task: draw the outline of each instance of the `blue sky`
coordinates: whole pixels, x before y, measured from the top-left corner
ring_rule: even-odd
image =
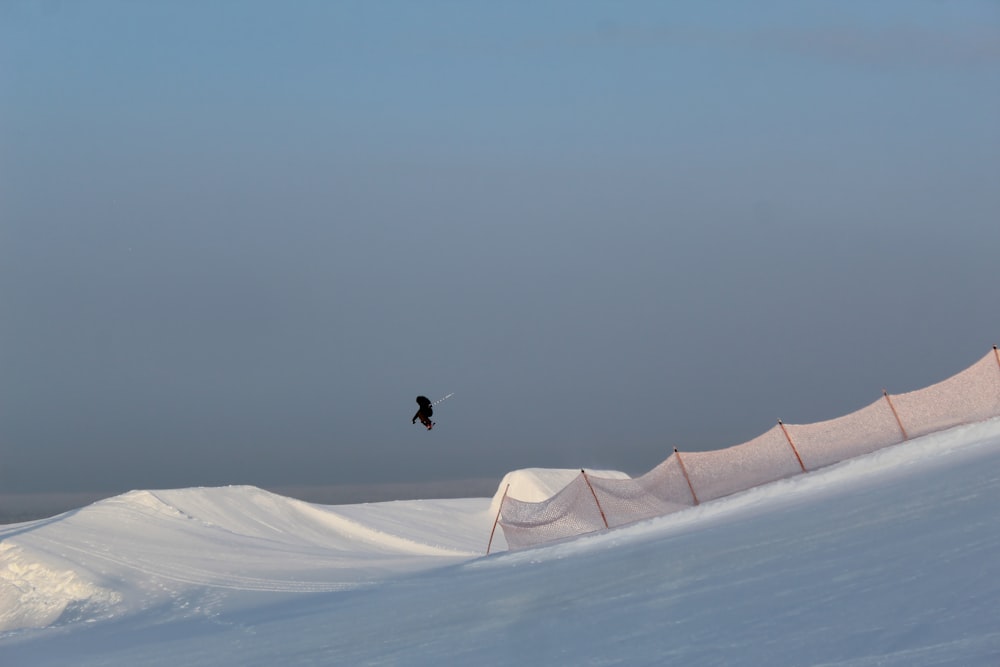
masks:
[[[1000,339],[995,258],[1000,240],[1000,8],[991,2],[635,3],[15,2],[0,7],[0,485],[12,491],[73,491],[245,483],[261,485],[400,482],[497,476],[519,467],[608,467],[643,473],[673,450],[719,448],[750,439],[775,423],[825,420],[862,407],[881,393],[921,388],[968,366]],[[452,393],[430,434],[410,425],[416,396]]]

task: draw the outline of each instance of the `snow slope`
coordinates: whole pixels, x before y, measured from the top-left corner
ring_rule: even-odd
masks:
[[[484,551],[488,535],[484,530],[486,501],[415,501],[364,506],[323,507],[272,494],[252,486],[154,491],[133,491],[51,519],[6,527],[0,530],[0,631],[114,617],[170,603],[185,609],[206,590],[256,591],[278,593],[303,593],[343,590],[412,571],[473,558]]]
[[[247,487],[132,492],[52,519],[0,528],[4,622],[15,628],[0,636],[0,665],[434,665],[438,664],[831,665],[843,666],[1000,665],[1000,419],[955,429],[639,524],[536,548],[481,557],[492,521],[488,499],[405,502],[332,507],[310,505]],[[33,609],[31,622],[16,621],[17,609]],[[21,605],[8,606],[10,595],[23,595]],[[52,598],[49,608],[31,596]]]

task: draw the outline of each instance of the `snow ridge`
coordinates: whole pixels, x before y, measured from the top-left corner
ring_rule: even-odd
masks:
[[[356,509],[352,518],[350,505],[338,508],[313,505],[250,486],[132,491],[53,518],[0,528],[0,631],[42,627],[78,620],[102,618],[145,607],[154,599],[181,600],[193,589],[289,593],[333,592],[368,585],[389,576],[474,557],[482,552],[470,548],[469,540],[420,539],[428,532],[414,515],[406,523],[382,524],[364,521]],[[475,512],[466,512],[465,521],[484,524],[480,499]]]

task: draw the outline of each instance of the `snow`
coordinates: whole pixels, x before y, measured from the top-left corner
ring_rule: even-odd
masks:
[[[135,491],[47,519],[0,528],[0,665],[433,665],[437,664],[820,665],[824,666],[1000,665],[1000,419],[953,429],[642,523],[521,551],[485,553],[497,498],[410,501],[338,506],[314,505],[249,487]],[[544,489],[579,470],[514,472],[497,488]]]

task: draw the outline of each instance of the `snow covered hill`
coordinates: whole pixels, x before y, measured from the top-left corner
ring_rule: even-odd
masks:
[[[248,487],[131,492],[50,519],[0,527],[0,665],[435,665],[439,664],[818,665],[999,665],[1000,652],[1000,419],[955,429],[639,524],[542,547],[482,557],[492,522],[491,499],[433,500],[341,506],[316,506]]]
[[[170,602],[186,609],[202,590],[220,590],[301,593],[344,590],[408,572],[472,558],[483,552],[487,538],[487,501],[415,501],[358,506],[323,507],[279,496],[251,486],[131,492],[50,519],[0,528],[0,631],[117,617]]]

